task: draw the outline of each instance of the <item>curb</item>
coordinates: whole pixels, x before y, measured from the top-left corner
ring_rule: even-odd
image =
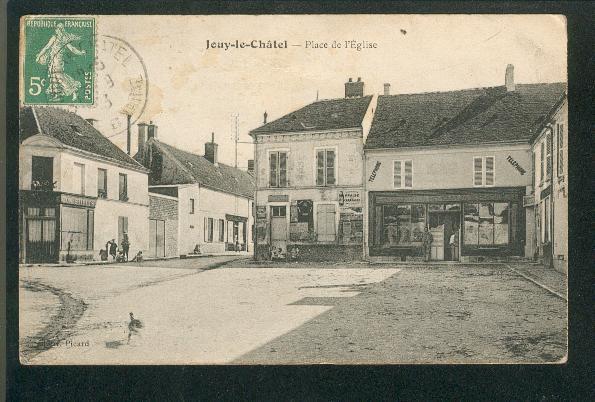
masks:
[[[504,265],[512,271],[522,277],[536,285],[541,288],[551,293],[557,297],[562,299],[567,302],[568,302],[568,298],[547,286],[541,283],[536,280],[512,267],[508,264],[502,264]]]

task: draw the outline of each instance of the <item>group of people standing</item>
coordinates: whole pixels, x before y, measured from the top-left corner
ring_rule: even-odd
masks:
[[[100,251],[100,256],[102,261],[108,261],[108,255],[111,256],[113,261],[121,262],[128,261],[129,257],[130,241],[127,233],[124,233],[122,241],[120,245],[120,250],[118,250],[118,245],[114,239],[109,240],[106,244],[106,248]]]

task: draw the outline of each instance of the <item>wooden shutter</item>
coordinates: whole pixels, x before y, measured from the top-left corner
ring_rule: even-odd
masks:
[[[401,162],[402,161],[394,161],[393,164],[394,175],[393,179],[394,183],[394,188],[401,188],[402,186]]]
[[[287,187],[287,153],[283,152],[280,152],[279,155],[279,170],[278,168],[279,174],[279,187]]]
[[[405,173],[405,187],[410,188],[412,187],[412,161],[410,160],[406,160],[404,164],[405,164],[405,169],[404,167]]]
[[[488,186],[493,186],[494,184],[494,157],[490,156],[486,156],[488,157],[485,157],[485,185]]]
[[[269,183],[270,187],[277,187],[278,185],[278,171],[277,167],[278,163],[278,154],[277,152],[273,152],[269,154],[270,162],[269,160],[270,172],[270,181]]]
[[[335,151],[333,150],[327,150],[326,153],[326,185],[334,185],[335,183]]]
[[[547,179],[551,178],[552,174],[552,141],[551,134],[548,133],[548,135],[546,135],[546,152],[547,156],[546,157],[546,177]]]
[[[558,176],[562,176],[564,173],[564,157],[563,153],[564,143],[564,131],[563,133],[564,125],[559,123],[558,128],[558,165],[557,163],[558,169]]]
[[[324,150],[319,150],[318,152],[317,150],[316,165],[317,169],[316,180],[316,185],[318,186],[322,186],[326,183],[324,183],[325,174],[324,169],[325,163],[324,158],[325,160],[325,155]]]
[[[481,157],[474,157],[474,174],[473,185],[476,186],[482,186],[483,184],[483,158]]]

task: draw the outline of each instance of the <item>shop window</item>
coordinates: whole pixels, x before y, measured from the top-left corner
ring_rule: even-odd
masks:
[[[73,168],[73,172],[72,176],[73,180],[73,185],[72,189],[73,193],[84,195],[85,193],[85,165],[78,163],[74,163]]]
[[[509,244],[509,203],[465,203],[464,208],[464,241],[465,245],[489,246],[498,245],[505,245]]]
[[[98,198],[107,198],[107,171],[108,170],[99,168],[98,171],[98,179],[97,183],[98,193]]]
[[[564,175],[564,124],[557,124],[557,142],[558,146],[557,153],[558,151],[557,164],[557,174],[559,178]]]
[[[336,184],[335,159],[335,149],[320,149],[316,151],[316,165],[317,169],[316,180],[316,186],[327,186]]]
[[[64,206],[61,212],[61,224],[60,226],[62,250],[68,250],[68,245],[70,242],[70,250],[73,251],[93,250],[93,238],[94,210]]]
[[[316,215],[317,229],[316,229],[318,241],[325,242],[335,241],[336,237],[336,213],[334,204],[318,204],[316,210]]]
[[[51,191],[54,189],[53,174],[53,158],[49,157],[32,156],[32,176],[31,189],[34,190]]]
[[[394,160],[393,163],[393,182],[394,188],[412,188],[412,160],[406,160],[402,161],[400,160]]]
[[[494,186],[495,182],[495,161],[493,156],[487,156],[481,157],[477,156],[479,157],[474,157],[473,164],[473,184],[475,187],[490,186]]]
[[[120,172],[119,177],[119,200],[122,201],[128,201],[127,182],[127,175]]]
[[[288,187],[287,172],[287,152],[271,152],[269,155],[270,177],[269,182],[270,187]]]
[[[223,219],[219,219],[218,222],[218,228],[219,242],[224,242],[225,240],[225,222]]]
[[[386,247],[401,246],[407,246],[421,241],[425,225],[425,206],[422,204],[401,204],[397,205],[387,205],[383,206],[383,228],[382,245]]]

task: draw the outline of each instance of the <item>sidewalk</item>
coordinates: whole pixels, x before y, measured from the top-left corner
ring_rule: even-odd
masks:
[[[532,264],[508,263],[506,265],[521,275],[534,282],[538,285],[557,294],[565,300],[567,301],[567,276],[559,272],[552,268],[547,268],[542,265]]]

